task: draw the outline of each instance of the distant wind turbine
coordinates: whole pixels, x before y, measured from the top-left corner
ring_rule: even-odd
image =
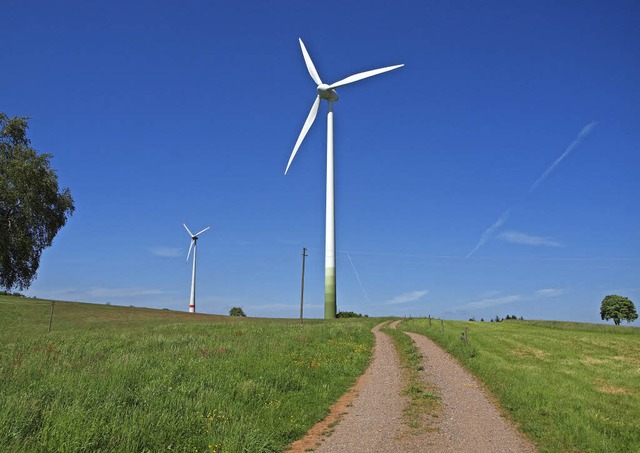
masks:
[[[339,99],[335,89],[348,84],[404,66],[403,64],[376,69],[355,74],[330,85],[324,84],[321,80],[311,59],[301,39],[299,39],[302,52],[310,76],[317,85],[317,95],[295,145],[284,174],[286,174],[302,142],[316,118],[321,98],[328,102],[327,127],[326,213],[325,248],[325,304],[324,315],[325,319],[332,319],[336,317],[336,265],[335,250],[336,246],[335,233],[334,157],[333,126],[333,103]]]
[[[187,263],[192,249],[193,249],[193,256],[192,275],[191,288],[189,310],[190,313],[195,313],[195,299],[196,277],[196,258],[197,244],[198,236],[210,228],[208,227],[195,234],[191,233],[187,226],[183,222],[183,226],[191,237],[191,241],[189,249],[186,260]]]

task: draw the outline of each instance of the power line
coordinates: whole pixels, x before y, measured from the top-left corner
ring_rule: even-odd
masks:
[[[494,257],[482,257],[474,256],[467,258],[463,255],[446,255],[422,254],[395,252],[382,252],[347,250],[336,250],[337,253],[348,255],[361,255],[387,257],[410,258],[417,258],[438,260],[461,261],[473,262],[474,261],[507,261],[511,260],[534,261],[582,262],[603,262],[607,261],[628,262],[640,262],[640,257],[635,257],[631,256],[625,257],[620,256],[598,257],[591,257],[587,256],[581,257],[543,257],[517,256],[513,255]],[[309,248],[308,250],[321,250],[319,249]]]

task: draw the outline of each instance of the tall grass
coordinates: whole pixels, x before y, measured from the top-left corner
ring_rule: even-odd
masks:
[[[331,322],[308,321],[302,326],[293,321],[238,319],[111,306],[56,302],[52,332],[47,334],[50,303],[0,296],[0,451],[187,451],[272,452],[281,451],[327,413],[328,408],[362,373],[369,362],[373,340],[370,330],[378,321],[374,319],[338,320]]]
[[[640,452],[640,329],[589,324],[547,322],[509,321],[493,323],[445,321],[445,332],[442,334],[439,321],[429,328],[428,320],[413,320],[402,323],[400,328],[428,336],[454,355],[488,386],[507,412],[538,445],[542,451]],[[460,337],[464,327],[469,327],[469,346],[465,346]]]

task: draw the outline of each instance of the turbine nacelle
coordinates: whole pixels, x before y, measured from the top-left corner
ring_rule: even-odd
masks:
[[[338,96],[335,90],[330,87],[329,85],[325,84],[322,84],[318,85],[317,90],[318,96],[322,99],[329,101],[334,102],[338,100]]]

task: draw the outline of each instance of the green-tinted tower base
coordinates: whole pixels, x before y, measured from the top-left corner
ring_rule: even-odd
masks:
[[[325,292],[324,319],[335,319],[337,311],[336,296],[336,275],[335,268],[325,268]]]

